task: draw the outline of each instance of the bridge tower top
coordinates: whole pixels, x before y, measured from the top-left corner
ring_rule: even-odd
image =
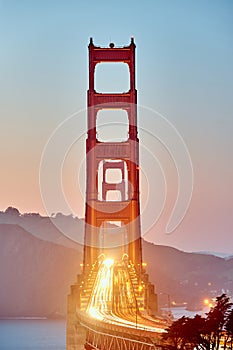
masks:
[[[94,91],[94,72],[96,64],[103,62],[122,62],[128,64],[130,73],[130,90],[135,90],[135,50],[136,46],[134,42],[134,38],[132,36],[130,45],[122,47],[115,47],[115,44],[111,42],[108,47],[103,47],[95,46],[92,38],[90,38],[89,49],[89,91]]]
[[[88,130],[86,144],[86,202],[85,225],[84,268],[88,271],[101,253],[110,256],[117,256],[127,254],[130,260],[135,264],[136,268],[141,269],[141,262],[142,258],[141,247],[140,218],[139,181],[139,141],[137,135],[137,93],[135,85],[135,43],[132,37],[129,46],[115,47],[114,43],[110,43],[108,47],[95,46],[91,37],[89,45],[89,89],[87,93],[88,101]],[[128,64],[130,86],[128,92],[118,93],[100,93],[95,90],[95,66],[104,62],[119,62]],[[99,140],[96,131],[97,114],[102,110],[125,110],[128,118],[128,135],[126,141],[116,142],[103,142]],[[115,183],[107,181],[106,174],[111,169],[118,169],[121,175],[121,180]],[[108,199],[108,191],[118,191],[121,198],[113,201]]]

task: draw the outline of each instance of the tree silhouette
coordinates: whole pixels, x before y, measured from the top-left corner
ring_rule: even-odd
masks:
[[[230,299],[224,292],[222,295],[216,298],[216,305],[212,308],[211,309],[207,315],[206,324],[206,330],[209,331],[208,334],[210,342],[211,348],[214,349],[218,350],[220,345],[220,340],[221,338],[224,334],[224,328],[227,321],[228,313],[232,306],[232,302],[231,304]]]
[[[20,214],[19,210],[18,209],[11,206],[9,206],[5,211],[6,214],[9,215],[19,216]]]
[[[188,318],[184,316],[173,322],[171,326],[167,329],[167,333],[164,333],[163,338],[166,343],[168,348],[171,349],[184,349],[185,341],[185,333],[184,328],[185,330],[185,325],[187,322]]]
[[[208,317],[203,318],[199,315],[197,315],[193,318],[186,317],[184,316],[172,323],[170,327],[168,327],[167,332],[163,336],[165,343],[165,348],[183,350],[191,349],[210,350],[218,350],[220,346],[220,340],[224,338],[224,350],[230,343],[230,349],[232,350],[233,336],[233,315],[232,304],[229,297],[225,294],[223,294],[216,298],[216,303],[206,315]]]
[[[229,341],[229,346],[230,350],[232,350],[233,346],[233,309],[231,309],[228,314],[226,324],[225,326],[226,334],[224,345],[224,349],[226,349],[227,344]]]

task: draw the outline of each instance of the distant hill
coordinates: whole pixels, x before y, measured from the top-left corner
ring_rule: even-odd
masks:
[[[223,290],[233,297],[233,258],[225,259],[212,255],[192,253],[183,252],[170,247],[154,245],[144,241],[144,249],[148,264],[147,270],[151,281],[156,284],[158,293],[163,292],[169,293],[171,295],[171,299],[181,302],[185,301],[189,304],[191,308],[197,308],[201,309],[202,305],[201,304],[202,300],[207,297],[214,297],[222,293]]]
[[[66,300],[65,296],[68,294],[70,285],[75,282],[75,275],[79,272],[81,259],[82,255],[76,250],[59,245],[36,238],[18,225],[0,224],[0,231],[0,317],[9,316],[43,316],[58,313],[64,314],[66,309]]]
[[[233,258],[233,255],[229,255],[228,253],[217,252],[205,251],[201,251],[199,252],[195,252],[193,253],[202,254],[212,255],[226,259]]]
[[[78,234],[83,238],[83,220],[60,214],[52,219],[59,220],[58,228],[63,227],[61,231],[46,217],[42,217],[37,214],[26,214],[22,215],[14,208],[10,208],[5,212],[0,212],[0,317],[27,316],[51,316],[57,314],[66,314],[66,298],[71,284],[75,282],[76,276],[80,269],[79,265],[82,260],[83,247],[65,236],[62,231],[68,228],[70,236]],[[164,304],[167,302],[166,293],[170,294],[172,301],[179,303],[185,301],[192,307],[200,307],[201,300],[206,297],[219,295],[223,289],[233,296],[233,258],[225,259],[208,254],[186,253],[170,247],[156,245],[143,241],[143,252],[148,264],[147,269],[150,281],[156,285],[160,302]]]
[[[9,207],[5,212],[0,212],[0,224],[12,224],[17,225],[23,228],[34,236],[43,240],[49,241],[55,243],[66,246],[66,247],[78,249],[78,245],[76,241],[83,243],[84,223],[82,219],[74,218],[71,216],[66,216],[59,213],[53,217],[43,217],[36,213],[20,214],[16,208]]]

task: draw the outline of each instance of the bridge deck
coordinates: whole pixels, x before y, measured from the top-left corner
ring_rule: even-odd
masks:
[[[161,336],[165,331],[168,325],[166,320],[159,318],[155,319],[148,314],[143,303],[144,299],[144,285],[142,280],[141,282],[132,264],[124,260],[115,262],[113,259],[106,259],[95,263],[93,269],[88,279],[91,284],[88,289],[90,294],[87,297],[87,286],[82,287],[86,294],[81,309],[77,310],[77,316],[80,322],[88,331],[91,334],[90,339],[99,339],[101,334],[107,337],[115,336],[124,339],[128,339],[127,341],[143,343],[147,345],[149,350],[154,343],[159,344]]]

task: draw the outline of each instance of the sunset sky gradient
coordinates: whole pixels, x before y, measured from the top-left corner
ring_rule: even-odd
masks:
[[[0,155],[0,210],[4,211],[9,206],[17,207],[22,212],[38,212],[46,216],[40,193],[39,180],[39,170],[41,157],[45,144],[56,127],[71,115],[86,108],[86,95],[88,80],[88,58],[87,45],[92,36],[96,45],[107,46],[111,40],[118,46],[129,45],[131,35],[135,38],[137,57],[137,78],[138,104],[157,111],[170,121],[182,136],[187,146],[193,164],[194,178],[194,186],[192,199],[188,212],[179,227],[170,235],[164,234],[164,228],[171,206],[168,204],[153,231],[146,234],[145,238],[158,244],[164,244],[188,251],[218,251],[233,254],[233,164],[232,160],[233,136],[233,2],[229,0],[192,0],[104,1],[0,0],[0,40],[1,44],[0,65],[0,116],[1,120]],[[77,206],[77,215],[84,216],[84,204],[76,199],[73,189],[69,185],[69,172],[65,180],[71,203]],[[164,172],[168,171],[167,180],[172,192],[176,183],[173,177],[174,168],[165,166]],[[156,154],[157,150],[153,148],[152,152]]]

